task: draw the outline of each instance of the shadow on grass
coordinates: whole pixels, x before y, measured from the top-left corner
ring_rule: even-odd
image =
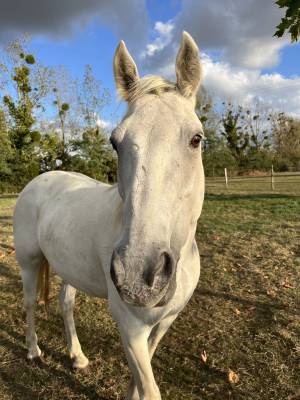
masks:
[[[253,300],[245,298],[224,292],[219,292],[201,288],[202,289],[196,289],[196,295],[200,302],[203,297],[210,301],[212,298],[218,299],[222,299],[226,301],[232,301],[238,303],[238,308],[241,306],[245,306],[251,308],[253,312],[252,317],[250,317],[247,323],[248,327],[248,330],[254,333],[262,330],[271,329],[276,325],[279,326],[281,323],[274,317],[278,311],[283,311],[286,318],[298,315],[299,311],[297,308],[294,308],[289,304],[284,303],[276,301],[267,301]]]
[[[13,217],[11,216],[0,216],[0,221],[6,221],[4,222],[8,221],[12,221]]]
[[[20,195],[16,194],[0,194],[0,199],[7,199],[16,198]]]
[[[241,297],[224,292],[220,292],[214,291],[207,289],[201,288],[197,288],[195,292],[196,293],[198,293],[201,297],[204,296],[214,297],[221,298],[228,301],[229,300],[241,303],[242,304],[248,306],[254,306],[258,308],[264,309],[269,309],[273,308],[274,309],[283,310],[288,308],[288,305],[278,302],[267,302],[257,301],[259,300],[254,301],[249,299],[241,298]]]
[[[15,270],[10,267],[9,264],[1,262],[0,263],[0,276],[2,276],[14,281],[19,283],[20,275],[21,274],[16,273]],[[1,242],[0,245],[1,247]]]
[[[54,361],[66,367],[70,372],[69,373],[50,365],[47,358],[37,363],[31,363],[26,360],[26,352],[25,347],[13,341],[24,341],[24,338],[18,333],[1,324],[0,328],[2,332],[7,334],[8,338],[4,338],[0,340],[1,345],[9,351],[13,356],[14,364],[10,363],[7,367],[3,366],[0,370],[0,375],[7,389],[14,399],[30,400],[40,398],[47,392],[51,391],[51,386],[52,382],[56,383],[60,381],[63,382],[63,387],[69,390],[76,396],[83,395],[90,399],[105,400],[111,400],[111,397],[107,397],[99,396],[93,384],[88,383],[86,379],[83,385],[74,373],[70,371],[70,362],[67,362],[67,357],[57,353],[45,345],[41,346],[42,350],[50,354]],[[15,365],[22,369],[22,374],[17,374]],[[57,391],[57,386],[53,387],[56,396],[60,397]],[[34,388],[38,387],[38,389],[33,390],[30,386],[31,384]],[[10,336],[15,340],[9,339]]]

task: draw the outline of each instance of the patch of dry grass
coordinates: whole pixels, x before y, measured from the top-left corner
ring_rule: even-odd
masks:
[[[163,399],[186,400],[276,400],[291,399],[300,388],[300,318],[299,314],[300,262],[300,199],[292,196],[207,196],[197,234],[202,262],[202,273],[199,285],[190,303],[175,322],[160,346],[153,361],[156,378],[161,389]],[[89,399],[112,400],[123,399],[129,377],[129,373],[116,327],[108,314],[105,301],[79,294],[77,300],[76,320],[79,337],[83,348],[91,363],[88,375],[75,374],[70,370],[71,363],[67,355],[62,321],[57,302],[59,279],[53,276],[52,297],[49,315],[40,306],[37,313],[39,342],[44,354],[44,363],[39,366],[27,363],[24,339],[24,316],[22,310],[21,280],[12,249],[12,209],[15,199],[1,199],[0,204],[0,400],[59,399]]]

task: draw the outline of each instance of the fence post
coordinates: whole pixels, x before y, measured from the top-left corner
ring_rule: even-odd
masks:
[[[275,184],[274,180],[275,181],[274,177],[274,173],[273,164],[271,167],[271,189],[273,192],[275,188],[274,185],[275,187],[274,182]]]
[[[225,182],[226,189],[228,189],[228,181],[227,168],[224,168],[224,172]]]

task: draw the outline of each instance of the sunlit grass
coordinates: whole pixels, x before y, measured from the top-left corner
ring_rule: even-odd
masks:
[[[299,387],[300,327],[299,306],[300,270],[300,197],[277,195],[230,195],[208,195],[205,200],[203,211],[197,232],[197,238],[201,255],[202,272],[199,284],[190,302],[164,338],[153,360],[154,371],[164,399],[175,400],[287,400],[296,393]],[[129,373],[117,330],[107,310],[106,301],[89,297],[83,294],[78,295],[75,316],[82,347],[90,360],[90,372],[86,375],[75,374],[70,370],[71,363],[68,359],[62,321],[57,300],[59,278],[52,276],[51,302],[48,316],[41,306],[38,310],[38,334],[44,357],[43,366],[30,365],[25,361],[26,353],[24,335],[24,316],[22,310],[22,288],[19,271],[12,250],[12,210],[15,200],[1,198],[0,206],[0,400],[58,399],[113,400],[124,399]],[[230,383],[227,376],[230,369],[240,377],[238,383]],[[201,356],[205,350],[206,364]]]

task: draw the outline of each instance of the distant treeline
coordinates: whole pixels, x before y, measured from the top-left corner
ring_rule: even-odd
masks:
[[[259,101],[248,107],[236,105],[232,102],[226,102],[215,104],[211,96],[204,89],[199,95],[196,110],[203,125],[206,138],[203,148],[203,160],[207,176],[223,175],[225,166],[232,175],[246,174],[255,171],[270,171],[273,164],[275,171],[281,172],[286,171],[300,171],[300,120],[281,112],[276,112]]]
[[[39,174],[51,170],[70,170],[80,172],[102,181],[111,182],[116,181],[117,160],[102,126],[100,117],[102,109],[109,101],[109,94],[94,76],[91,67],[87,65],[82,80],[75,80],[64,67],[51,68],[40,65],[33,54],[26,50],[26,43],[13,42],[1,55],[0,72],[0,192],[20,190],[26,183]],[[249,107],[243,107],[230,102],[219,103],[204,88],[198,95],[196,111],[203,125],[206,139],[203,143],[203,158],[206,175],[222,175],[225,167],[233,174],[243,174],[256,170],[270,170],[271,166],[277,171],[300,170],[300,121],[283,113],[274,112],[259,102]]]

